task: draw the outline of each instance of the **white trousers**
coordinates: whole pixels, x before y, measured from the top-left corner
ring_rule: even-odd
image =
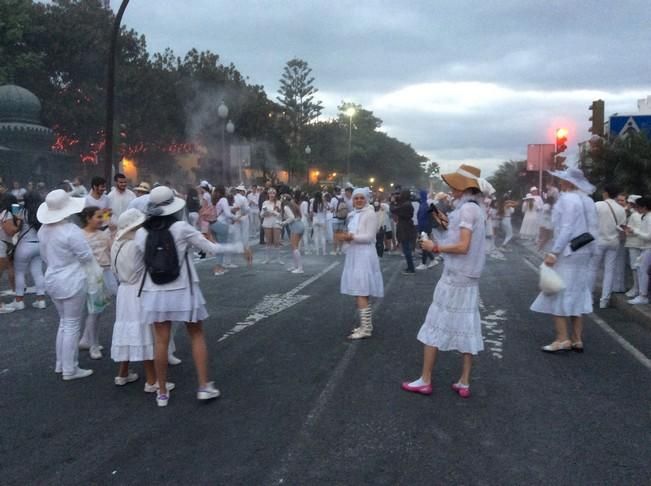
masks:
[[[603,275],[601,300],[609,300],[612,293],[615,274],[615,270],[617,258],[618,246],[609,247],[609,246],[597,245],[595,252],[593,255],[591,263],[591,288],[594,292],[598,270],[603,266]]]
[[[42,297],[45,293],[45,289],[43,269],[43,263],[40,254],[38,242],[25,241],[21,241],[16,248],[14,256],[15,280],[16,296],[23,297],[25,288],[25,278],[27,270],[29,269],[36,288],[36,294]]]
[[[59,326],[56,339],[56,359],[55,372],[62,372],[65,377],[74,374],[78,366],[78,347],[79,341],[81,320],[84,308],[86,304],[86,291],[84,289],[72,297],[65,299],[52,299],[60,318]]]
[[[250,222],[248,216],[239,220],[239,224],[235,225],[237,230],[239,230],[239,235],[237,235],[237,241],[241,241],[245,249],[249,247],[250,231]]]
[[[260,221],[259,212],[255,211],[251,211],[248,216],[250,232],[250,237],[254,237],[257,235],[260,228]]]
[[[314,223],[312,227],[313,229],[313,239],[315,251],[314,253],[318,255],[320,249],[323,255],[327,254],[326,253],[326,226],[318,223]]]
[[[501,222],[502,230],[503,230],[505,234],[505,238],[502,244],[502,246],[504,246],[510,242],[513,237],[513,230],[511,220],[511,218],[503,218]]]
[[[639,290],[639,296],[649,297],[649,268],[651,265],[651,249],[647,249],[642,252],[641,258],[641,263],[637,270],[638,274]]]

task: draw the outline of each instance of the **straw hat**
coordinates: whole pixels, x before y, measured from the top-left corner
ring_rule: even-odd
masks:
[[[150,192],[149,201],[147,208],[147,216],[164,216],[173,214],[183,209],[185,205],[185,201],[179,197],[175,197],[174,192],[168,186],[160,186],[155,188]]]
[[[58,222],[73,214],[79,213],[84,208],[85,202],[85,198],[73,198],[65,191],[61,189],[57,189],[48,193],[43,203],[39,207],[37,211],[37,220],[43,224],[49,224]]]
[[[146,221],[146,216],[142,212],[135,208],[131,208],[121,214],[118,220],[118,229],[116,233],[115,239],[119,240],[128,233],[142,225]]]
[[[463,191],[472,188],[480,189],[479,180],[481,173],[481,169],[468,165],[461,165],[457,171],[450,173],[441,175],[442,179],[445,181],[447,185],[456,190]]]
[[[134,188],[135,193],[136,192],[140,192],[146,194],[150,193],[151,189],[150,185],[146,182],[141,182],[138,186]]]
[[[574,167],[563,170],[553,171],[548,171],[548,173],[555,177],[566,181],[572,184],[580,190],[588,194],[592,194],[596,188],[586,178],[581,169]]]

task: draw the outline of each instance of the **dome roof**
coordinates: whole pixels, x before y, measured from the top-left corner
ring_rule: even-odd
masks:
[[[26,89],[19,86],[9,84],[0,86],[0,122],[19,122],[40,124],[41,104],[39,100],[33,93]]]

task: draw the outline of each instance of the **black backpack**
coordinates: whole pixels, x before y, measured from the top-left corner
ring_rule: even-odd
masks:
[[[146,272],[154,283],[160,285],[172,282],[179,278],[181,268],[173,236],[170,231],[170,227],[176,221],[169,218],[154,218],[147,226],[148,234],[146,239],[144,259]]]

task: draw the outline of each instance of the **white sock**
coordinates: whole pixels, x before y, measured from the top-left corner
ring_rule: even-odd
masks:
[[[429,383],[424,382],[422,379],[422,377],[419,377],[418,379],[410,383],[409,382],[409,386],[415,387],[419,387],[429,385]]]
[[[456,385],[457,386],[461,388],[469,388],[469,385],[467,384],[462,384],[461,382],[457,382]]]
[[[293,259],[295,266],[296,269],[302,269],[302,264],[300,251],[298,250],[294,250],[293,253]]]

